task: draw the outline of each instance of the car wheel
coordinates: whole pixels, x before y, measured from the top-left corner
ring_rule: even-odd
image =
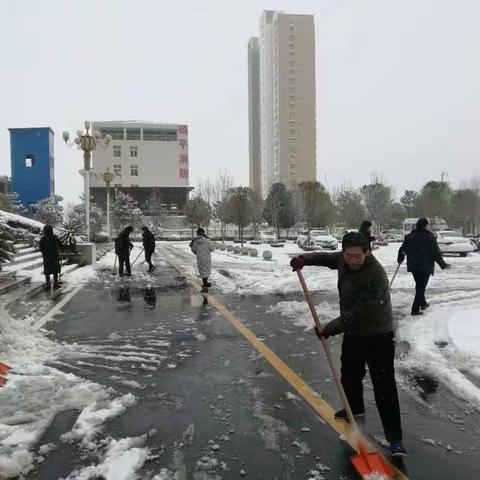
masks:
[[[460,252],[460,257],[467,257],[468,253],[469,252]]]

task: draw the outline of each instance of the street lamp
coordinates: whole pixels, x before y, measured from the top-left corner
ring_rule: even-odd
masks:
[[[70,147],[76,145],[78,149],[84,151],[84,170],[84,185],[85,207],[85,213],[86,235],[87,243],[90,239],[90,214],[89,210],[90,202],[90,176],[92,151],[98,146],[106,149],[112,138],[112,136],[108,134],[102,137],[102,134],[98,131],[94,131],[92,136],[89,132],[91,125],[90,121],[85,121],[84,126],[86,130],[86,133],[81,130],[77,130],[77,136],[72,143],[68,143],[70,136],[68,131],[63,131],[63,139],[66,145]]]
[[[103,173],[95,174],[96,178],[105,182],[106,190],[106,198],[107,220],[107,235],[110,240],[110,189],[112,180],[116,177],[121,177],[121,175],[110,171],[109,167],[106,167],[106,169]]]

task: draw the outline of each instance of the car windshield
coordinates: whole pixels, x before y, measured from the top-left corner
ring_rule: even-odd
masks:
[[[459,233],[455,232],[440,232],[443,237],[464,238],[463,237],[463,235]]]
[[[321,230],[312,230],[310,233],[310,234],[312,237],[321,236],[327,236],[329,235],[327,231]]]

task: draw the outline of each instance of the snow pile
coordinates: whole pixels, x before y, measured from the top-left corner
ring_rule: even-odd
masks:
[[[282,316],[291,318],[294,325],[310,329],[314,326],[312,315],[306,301],[281,301],[267,310],[267,313],[276,313]],[[322,302],[315,307],[321,324],[325,324],[332,320],[338,316],[338,306],[334,306],[327,302]]]
[[[0,210],[0,220],[6,223],[9,222],[16,224],[21,227],[31,229],[43,229],[44,225],[40,222],[27,218],[23,216]]]
[[[147,436],[143,435],[139,437],[126,438],[118,440],[112,439],[107,448],[103,461],[96,466],[89,466],[71,474],[66,480],[88,480],[92,478],[102,478],[106,480],[131,480],[137,478],[136,473],[143,465],[149,454],[148,448],[143,447]]]
[[[115,391],[98,384],[85,380],[71,373],[66,373],[44,364],[54,362],[58,359],[74,356],[75,346],[61,345],[48,338],[43,330],[34,331],[28,319],[17,320],[12,318],[4,310],[0,310],[0,360],[14,367],[5,386],[0,389],[0,478],[12,478],[28,472],[32,467],[34,460],[32,450],[44,432],[59,412],[73,409],[79,410],[80,414],[71,432],[65,435],[64,441],[80,438],[86,444],[97,435],[106,421],[122,413],[136,401],[132,394],[117,396]],[[142,357],[140,361],[148,361]]]

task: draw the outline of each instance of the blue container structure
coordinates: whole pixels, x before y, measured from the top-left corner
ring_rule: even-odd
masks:
[[[54,131],[48,127],[39,128],[9,128],[10,134],[11,158],[11,189],[18,194],[21,202],[26,206],[30,205],[47,198],[54,198],[55,187],[54,176]]]

